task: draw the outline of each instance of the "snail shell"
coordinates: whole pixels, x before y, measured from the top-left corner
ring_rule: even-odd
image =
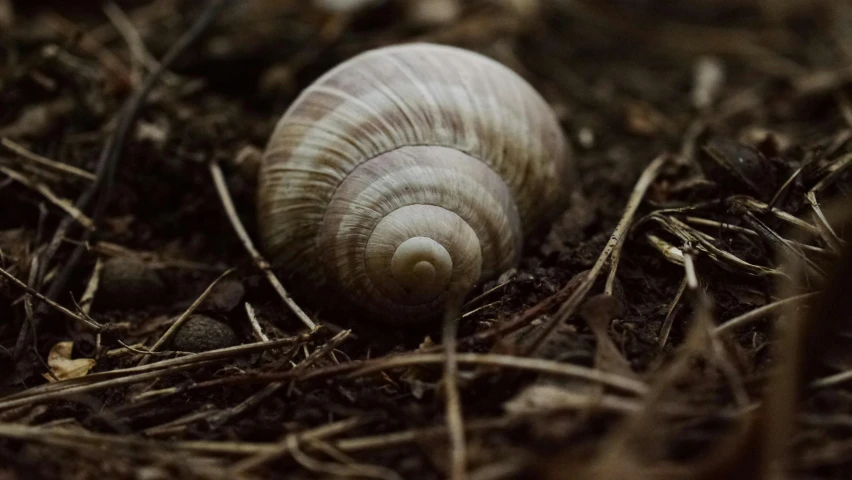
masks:
[[[429,44],[406,44],[367,51],[335,67],[302,92],[280,120],[266,147],[260,171],[258,202],[259,228],[265,250],[274,264],[306,277],[312,286],[327,281],[356,303],[384,320],[400,322],[418,321],[438,316],[449,292],[460,292],[511,267],[519,258],[523,237],[564,203],[572,180],[567,144],[553,112],[539,94],[516,73],[488,57],[458,48]]]

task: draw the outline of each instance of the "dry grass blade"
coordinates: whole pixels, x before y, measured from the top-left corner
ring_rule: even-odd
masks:
[[[265,342],[269,341],[268,337],[262,330],[258,321],[253,307],[246,301],[245,306],[246,313],[252,328],[252,330],[256,340],[260,342]]]
[[[96,262],[79,303],[79,307],[82,314],[87,315],[91,312],[90,311],[94,297],[98,289],[103,263],[100,257],[99,257]]]
[[[785,249],[798,256],[807,264],[810,272],[816,276],[824,277],[825,273],[822,268],[806,256],[804,252],[795,245],[770,228],[749,211],[743,215],[743,219],[757,231],[768,244],[773,245],[777,250]]]
[[[285,478],[676,480],[846,479],[852,460],[851,332],[827,327],[850,311],[848,282],[831,278],[851,242],[852,223],[837,223],[831,203],[852,193],[852,77],[852,0],[697,0],[690,2],[603,0],[287,0],[177,0],[25,3],[0,1],[0,165],[72,202],[97,228],[90,231],[35,190],[0,172],[0,296],[0,479],[43,472],[66,478],[183,477],[204,480]],[[310,119],[288,133],[275,131],[275,122],[319,76],[367,49],[427,40],[479,52],[523,77],[557,119],[571,165],[570,209],[520,231],[523,243],[511,271],[492,277],[490,252],[503,252],[508,238],[483,238],[483,284],[459,311],[418,327],[384,325],[317,295],[310,309],[294,293],[300,275],[277,268],[257,236],[253,209],[264,140],[272,135],[322,164],[295,171],[333,188],[349,171],[323,168],[339,156],[349,167],[402,141],[459,129],[472,135],[452,136],[470,155],[499,159],[506,139],[488,134],[517,120],[493,103],[477,112],[454,100],[483,90],[474,83],[446,91],[429,87],[443,72],[457,80],[451,64],[428,72],[397,60],[316,91],[318,101],[299,104]],[[368,93],[359,104],[334,88],[429,83],[412,93],[432,96],[445,116],[395,110],[379,122],[361,122],[387,100]],[[199,353],[171,345],[200,313],[212,320],[210,341],[253,343]],[[510,188],[522,224],[545,208],[535,190]],[[323,129],[333,117],[362,130],[369,144],[351,156],[341,128]],[[514,170],[509,163],[494,166],[509,185],[544,172]],[[186,312],[216,277],[238,264],[190,315]],[[806,8],[777,22],[761,9],[792,10],[796,4]],[[374,192],[359,183],[356,205]],[[444,17],[425,18],[422,5],[427,3]],[[676,149],[657,166],[659,149]],[[509,106],[533,113],[537,106],[513,103]],[[774,469],[772,477],[759,471],[762,460]],[[405,110],[410,97],[389,100]],[[501,81],[484,79],[499,94]],[[303,142],[307,130],[321,143]],[[2,6],[14,4],[12,20]]]
[[[660,420],[666,404],[665,397],[678,387],[679,383],[690,375],[690,369],[696,356],[718,361],[718,352],[708,332],[713,325],[710,299],[701,289],[692,288],[688,289],[694,297],[694,317],[683,343],[678,350],[673,360],[656,376],[655,381],[642,401],[642,408],[628,417],[609,435],[600,452],[588,463],[564,465],[570,469],[587,473],[589,479],[630,478],[644,478],[649,480],[660,478],[675,478],[687,480],[707,480],[719,478],[753,478],[749,477],[732,476],[729,468],[739,469],[737,475],[748,475],[753,465],[741,464],[728,458],[732,453],[734,457],[745,449],[735,448],[730,452],[728,446],[740,446],[750,438],[747,434],[750,423],[744,420],[732,435],[732,441],[712,449],[699,460],[686,465],[662,460],[650,465],[644,464],[639,450],[653,449],[653,445],[661,442],[658,436],[649,433],[661,430]],[[741,385],[735,378],[733,389],[742,393]],[[558,459],[554,463],[561,465],[564,460]],[[728,377],[727,369],[722,368],[724,374]]]
[[[243,345],[210,351],[152,363],[147,365],[96,373],[83,377],[36,387],[0,399],[0,409],[6,408],[7,400],[33,399],[41,395],[83,385],[96,384],[114,379],[153,372],[173,367],[190,366],[204,362],[217,361],[236,357],[242,355],[283,347],[288,347],[304,343],[313,339],[313,334],[306,334],[298,336]]]
[[[628,235],[621,235],[615,245],[611,254],[611,264],[609,273],[605,285],[604,294],[612,296],[617,276],[618,267],[624,243]]]
[[[768,205],[770,207],[774,207],[786,192],[791,188],[795,181],[805,169],[805,165],[803,164],[796,169],[787,179],[781,186],[770,201]]]
[[[356,478],[373,478],[385,480],[402,480],[402,477],[392,470],[385,468],[376,468],[371,466],[345,463],[324,462],[316,460],[301,450],[298,439],[291,436],[286,440],[290,453],[295,461],[308,470],[320,474],[327,474],[337,478],[355,477]]]
[[[104,326],[82,315],[73,312],[46,297],[40,293],[34,290],[5,270],[0,267],[0,275],[2,275],[14,284],[24,290],[29,294],[53,308],[67,317],[74,320],[86,328],[98,331],[102,330]]]
[[[659,336],[659,344],[660,348],[665,347],[669,337],[677,308],[681,298],[687,287],[687,279],[685,275],[677,291],[668,308]]]
[[[489,296],[498,291],[503,289],[514,282],[514,278],[510,278],[504,282],[497,285],[480,294],[466,302],[461,308],[466,309],[476,304],[483,299]],[[471,312],[469,311],[463,315],[467,315]]]
[[[464,423],[458,383],[457,332],[463,298],[462,292],[452,292],[447,300],[443,320],[443,342],[445,359],[444,364],[443,386],[446,404],[445,408],[450,444],[450,459],[451,479],[456,480],[463,480],[467,478],[467,451],[463,427]]]
[[[658,250],[667,260],[675,264],[680,265],[684,265],[684,255],[683,251],[658,236],[651,234],[647,234],[646,238],[651,246]]]
[[[767,204],[753,198],[745,196],[732,196],[725,201],[732,206],[739,205],[753,212],[760,213],[768,213],[774,215],[779,219],[812,234],[819,234],[818,228],[784,211],[774,207],[771,207]]]
[[[806,193],[805,198],[814,210],[820,235],[833,250],[838,254],[843,249],[844,243],[833,229],[829,223],[818,203],[817,196],[826,188],[835,182],[840,176],[845,171],[852,165],[852,154],[848,154],[843,156],[830,165],[826,174],[811,190]]]
[[[128,248],[113,243],[102,241],[86,244],[89,251],[108,257],[127,257],[137,259],[150,265],[154,268],[175,268],[220,273],[228,269],[227,268],[189,260],[167,256],[157,252],[136,250]]]
[[[647,387],[643,382],[630,378],[582,366],[541,359],[498,354],[458,353],[457,358],[459,364],[465,364],[509,368],[571,378],[576,378],[598,383],[638,395],[644,395],[647,391]],[[445,362],[445,356],[441,354],[408,354],[384,359],[375,360],[368,364],[364,364],[346,377],[354,378],[385,370],[418,365],[439,364]]]
[[[558,326],[569,318],[576,310],[591,288],[610,255],[627,232],[633,220],[635,213],[642,201],[647,190],[656,178],[659,172],[668,159],[668,155],[664,154],[655,158],[645,169],[634,187],[622,217],[606,245],[593,266],[586,275],[583,281],[574,292],[540,330],[538,334],[529,345],[527,350],[532,353],[536,352]]]
[[[314,364],[319,360],[332,352],[341,344],[348,339],[351,334],[351,330],[344,330],[339,332],[309,355],[301,362],[293,368],[293,372],[297,372],[306,370],[310,366]]]
[[[51,401],[72,398],[78,395],[129,385],[167,376],[203,365],[212,364],[216,360],[209,360],[190,364],[178,365],[138,374],[105,380],[99,382],[79,385],[84,382],[73,383],[78,386],[69,386],[74,379],[51,383],[50,385],[68,387],[33,395],[0,401],[0,410],[4,410],[19,407],[25,405],[34,405]],[[88,377],[79,377],[76,379],[85,379]]]
[[[693,245],[696,249],[721,266],[730,271],[744,271],[752,275],[771,276],[780,276],[784,273],[775,269],[753,264],[743,260],[729,252],[714,245],[715,239],[691,227],[671,216],[661,215],[658,211],[645,217],[644,222],[655,222],[659,224],[669,232],[677,237],[685,244]],[[649,240],[653,246],[664,254],[673,263],[684,264],[684,252],[656,236],[650,236]]]
[[[139,32],[135,27],[132,21],[119,6],[112,2],[107,2],[103,7],[103,11],[118,32],[127,44],[136,62],[142,65],[147,69],[151,71],[156,70],[160,65],[156,58],[149,52]],[[180,79],[174,74],[168,71],[164,71],[163,76],[165,82],[172,85],[176,85],[180,83]]]
[[[157,352],[160,347],[168,341],[171,337],[183,324],[197,308],[207,297],[212,291],[215,286],[225,277],[232,273],[233,269],[226,271],[213,281],[205,290],[178,318],[163,334],[147,352],[152,353]],[[140,361],[138,365],[143,367],[151,358],[151,356],[144,356]]]
[[[91,181],[95,180],[95,175],[89,172],[67,164],[55,161],[34,153],[28,150],[21,145],[7,138],[0,138],[0,145],[15,153],[19,156],[43,167],[74,176],[80,178]]]
[[[238,464],[240,471],[246,471],[249,467],[254,468],[289,453],[286,445],[288,436],[279,443],[224,442],[212,441],[172,441],[160,442],[129,436],[104,434],[58,427],[34,426],[0,423],[0,437],[37,441],[45,444],[73,448],[92,444],[104,446],[119,445],[138,447],[140,452],[153,448],[222,455],[258,455],[257,461],[247,460],[245,464]],[[344,452],[355,452],[388,449],[424,440],[440,438],[448,434],[445,426],[431,427],[337,440],[331,443],[334,448]],[[500,417],[473,421],[465,425],[465,432],[474,432],[501,429],[520,424],[524,417]],[[347,419],[300,433],[292,434],[308,440],[312,437],[323,438],[350,430],[359,420]]]
[[[697,217],[686,216],[683,220],[688,224],[711,227],[717,230],[740,234],[754,238],[760,238],[761,234],[754,230],[740,226]],[[800,243],[790,239],[783,239],[786,244],[796,249],[812,252],[824,255],[830,254],[830,251],[816,246]]]
[[[215,429],[220,429],[226,424],[235,419],[241,418],[246,415],[249,411],[258,407],[265,401],[284,387],[284,382],[272,382],[259,391],[253,394],[238,404],[232,407],[211,416],[208,422],[211,427]],[[335,349],[349,337],[352,331],[346,330],[338,333],[299,364],[292,368],[290,372],[297,372],[305,369]],[[263,342],[270,342],[266,338]]]
[[[808,96],[815,95],[829,91],[838,89],[852,80],[852,65],[847,65],[836,69],[812,72],[801,76],[794,79],[792,83],[798,95],[803,96]]]
[[[295,438],[298,442],[307,442],[313,440],[321,440],[350,430],[365,422],[357,417],[336,422],[303,432],[289,434],[282,440],[276,444],[269,445],[271,448],[263,452],[259,452],[236,463],[229,470],[229,477],[234,478],[241,478],[241,476],[266,464],[276,460],[290,453],[291,438]]]
[[[73,205],[69,200],[57,196],[47,185],[31,179],[20,173],[4,166],[0,166],[0,171],[14,180],[39,193],[52,204],[64,211],[72,218],[82,225],[85,229],[92,230],[95,228],[93,220],[87,216]]]
[[[852,370],[846,371],[818,379],[809,385],[813,388],[824,388],[833,387],[852,381]]]
[[[816,221],[816,225],[820,232],[820,234],[823,239],[831,248],[834,252],[840,252],[843,247],[843,243],[835,231],[833,230],[821,209],[816,197],[816,193],[812,190],[805,195],[806,200],[811,206],[814,211],[814,216]]]
[[[728,320],[717,326],[713,333],[718,336],[730,333],[735,330],[751,323],[770,313],[780,310],[787,306],[799,303],[812,298],[816,296],[816,293],[807,293],[776,301],[760,307]]]
[[[808,388],[825,383],[825,378],[819,379],[824,370],[823,361],[825,352],[848,348],[839,332],[848,331],[852,317],[852,305],[848,293],[848,283],[852,276],[852,251],[847,247],[828,278],[821,281],[816,285],[818,291],[813,307],[804,312],[798,309],[791,310],[776,327],[778,340],[774,345],[774,354],[779,358],[765,390],[765,403],[763,409],[763,421],[759,447],[761,472],[765,478],[778,478],[790,472],[791,450],[790,440],[798,428],[792,420],[800,410]],[[807,273],[807,265],[797,256],[781,251],[780,256],[793,281],[781,285],[782,292],[790,298],[802,291],[812,289]],[[852,212],[846,204],[839,204],[829,217],[836,219],[840,231],[844,232],[847,244],[852,231]]]
[[[740,226],[692,216],[684,216],[684,221],[688,224],[698,225],[710,227],[715,229],[728,231],[742,234],[754,237],[759,236],[757,232]]]
[[[317,325],[311,320],[289,295],[271,269],[270,265],[257,250],[239,218],[229,192],[221,169],[217,163],[211,162],[209,167],[218,193],[228,218],[245,249],[252,258],[255,264],[264,274],[270,283],[291,311],[311,330],[316,329]]]
[[[118,116],[118,122],[101,150],[96,171],[96,180],[86,187],[74,203],[74,207],[79,210],[84,210],[95,200],[92,217],[96,223],[105,211],[110,199],[118,165],[124,145],[140,111],[165,70],[197,40],[215,20],[223,9],[233,0],[211,0],[199,16],[171,47],[163,57],[159,67],[150,73],[141,84],[125,102]],[[59,270],[47,293],[48,298],[55,299],[67,291],[66,287],[74,270],[82,257],[84,245],[90,238],[92,230],[86,230],[82,237],[82,242],[76,246],[71,254]],[[72,226],[72,217],[66,216],[55,229],[52,240],[44,254],[44,264],[50,263]],[[21,328],[15,350],[19,352],[27,338],[34,333],[38,322],[34,322],[33,328]]]

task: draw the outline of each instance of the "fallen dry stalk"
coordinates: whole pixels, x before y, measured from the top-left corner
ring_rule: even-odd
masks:
[[[41,194],[44,198],[57,207],[62,210],[88,230],[92,230],[95,228],[93,220],[87,216],[73,205],[70,201],[57,195],[46,185],[40,182],[31,179],[16,171],[4,166],[0,166],[0,171],[9,177],[27,187]]]
[[[95,180],[95,175],[89,172],[67,164],[55,161],[34,153],[28,150],[21,145],[5,137],[0,139],[0,145],[10,150],[22,158],[30,161],[41,166],[77,177],[91,181]]]
[[[259,458],[255,461],[247,460],[239,470],[246,470],[288,454],[287,437],[280,443],[235,442],[217,441],[156,441],[132,436],[98,433],[59,427],[39,427],[6,423],[0,423],[0,437],[34,441],[69,448],[80,448],[89,445],[133,447],[141,452],[148,450],[174,450],[206,454],[227,455],[254,455],[266,457],[263,461]],[[336,449],[346,452],[354,452],[384,449],[402,446],[424,440],[437,438],[448,435],[445,425],[417,429],[338,440],[332,443]],[[472,421],[465,426],[466,432],[476,432],[509,427],[520,423],[526,418],[519,416],[510,416]],[[293,435],[304,435],[303,440],[313,437],[324,438],[349,429],[356,420],[351,419]]]
[[[233,268],[226,271],[216,278],[194,302],[178,318],[147,352],[152,353],[157,352],[159,348],[169,340],[172,336],[207,297],[212,291],[215,286],[226,276],[233,272]],[[146,355],[140,361],[138,365],[143,366],[153,357]]]
[[[336,422],[303,432],[289,434],[276,444],[271,444],[269,449],[255,453],[232,466],[229,470],[228,476],[232,478],[239,478],[243,475],[262,466],[286,455],[291,452],[291,438],[304,442],[314,440],[321,440],[351,430],[351,429],[364,423],[362,419],[356,418],[352,418]]]
[[[644,395],[647,391],[647,386],[643,382],[626,377],[582,366],[542,359],[498,354],[457,353],[458,364],[465,364],[509,368],[533,371],[539,373],[582,379],[598,383],[639,395]],[[353,378],[385,370],[402,367],[430,364],[438,364],[444,361],[444,354],[411,354],[376,360],[349,374],[346,378]]]
[[[623,215],[599,257],[582,282],[572,294],[540,330],[538,334],[530,344],[527,351],[535,354],[543,343],[544,344],[558,325],[566,321],[576,310],[591,288],[614,249],[616,249],[632,223],[635,213],[642,201],[647,190],[653,182],[669,158],[668,154],[660,154],[645,169],[638,180],[629,199]]]
[[[658,343],[660,348],[664,348],[668,340],[674,320],[675,314],[678,309],[679,302],[685,291],[688,283],[686,276],[684,276],[673,299],[672,300],[667,310],[666,316],[660,331]]]
[[[53,308],[67,317],[72,319],[88,329],[99,331],[103,329],[103,325],[96,322],[83,316],[73,312],[46,297],[40,293],[34,290],[5,270],[0,267],[0,274],[7,278],[14,284],[24,290],[29,294]]]
[[[36,403],[42,395],[50,394],[80,386],[98,386],[107,381],[118,378],[131,377],[142,374],[165,370],[169,368],[185,366],[191,367],[204,362],[217,361],[231,358],[241,355],[248,354],[281,347],[297,345],[311,340],[315,333],[313,332],[298,336],[225,348],[152,363],[146,365],[91,374],[83,377],[47,384],[7,396],[0,400],[0,410],[10,408],[7,404],[13,400],[26,400]]]
[[[97,224],[109,203],[116,172],[126,139],[136,121],[137,116],[165,70],[199,38],[215,20],[230,0],[211,0],[199,16],[164,55],[158,68],[151,72],[125,102],[118,116],[117,123],[103,147],[97,161],[96,178],[78,197],[74,204],[75,208],[81,211],[85,210],[95,201],[92,214],[93,221]],[[80,243],[75,248],[59,270],[45,297],[54,299],[67,292],[66,287],[74,270],[82,257],[84,246],[91,238],[91,230],[85,230]],[[74,219],[67,215],[59,223],[47,248],[43,254],[42,261],[44,265],[50,265],[62,242],[67,238]],[[16,355],[20,353],[28,338],[36,332],[40,317],[36,315],[32,324],[26,323],[21,327],[15,349]]]
[[[209,167],[218,193],[227,216],[244,247],[251,257],[255,264],[264,274],[270,283],[288,307],[309,329],[313,330],[318,327],[295,302],[272,271],[271,266],[257,250],[239,218],[229,192],[221,169],[216,162],[211,162]]]
[[[822,238],[836,253],[841,253],[845,244],[831,226],[828,220],[819,205],[817,197],[823,190],[835,182],[840,176],[844,172],[852,165],[852,154],[847,154],[838,159],[829,167],[826,175],[809,191],[804,196],[814,211],[817,227]]]
[[[460,318],[463,296],[458,292],[453,292],[447,300],[446,309],[443,320],[443,333],[442,342],[444,349],[444,365],[443,384],[445,399],[445,410],[450,443],[450,477],[454,480],[464,480],[467,476],[467,452],[464,431],[463,411],[460,402],[460,395],[458,383],[458,363],[457,340],[458,322]]]
[[[779,310],[788,305],[797,304],[808,299],[815,297],[818,293],[812,292],[779,300],[757,308],[722,323],[715,328],[714,333],[717,337],[731,332],[736,329],[749,324],[759,319],[765,315]]]
[[[54,391],[2,401],[0,401],[0,411],[25,405],[33,405],[50,401],[70,398],[79,395],[116,387],[129,385],[166,376],[179,372],[205,365],[215,363],[212,360],[185,365],[179,365],[149,372],[106,380],[101,382],[86,385],[74,386]],[[53,382],[49,385],[59,385],[68,381]]]

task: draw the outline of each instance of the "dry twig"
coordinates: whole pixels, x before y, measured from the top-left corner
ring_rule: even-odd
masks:
[[[786,306],[799,303],[814,297],[817,293],[808,293],[791,297],[773,302],[745,313],[722,323],[715,328],[714,333],[717,336],[726,334],[760,319],[765,315],[776,311]]]
[[[87,216],[73,205],[69,200],[57,196],[48,186],[7,167],[0,165],[0,171],[12,179],[37,192],[43,196],[51,203],[62,210],[81,225],[88,230],[95,229],[93,220]]]
[[[173,335],[205,299],[210,294],[217,283],[233,271],[233,269],[225,272],[215,279],[195,301],[190,305],[155,343],[147,352],[151,353],[157,352],[160,347]],[[152,356],[144,356],[140,361],[139,366],[145,365]]]
[[[228,218],[245,249],[249,254],[257,267],[262,271],[270,283],[288,307],[297,317],[303,323],[310,329],[314,330],[317,326],[302,310],[295,302],[272,271],[271,266],[257,250],[239,218],[229,192],[221,169],[216,162],[211,162],[209,167],[217,190]]]
[[[459,292],[452,292],[447,300],[443,321],[444,366],[443,385],[446,404],[445,408],[450,444],[450,477],[454,480],[463,480],[467,478],[467,451],[463,427],[464,423],[458,384],[457,333],[463,295]]]
[[[55,161],[34,153],[28,150],[21,145],[7,138],[0,138],[0,145],[15,153],[22,158],[30,161],[43,167],[67,174],[90,181],[95,180],[95,175],[89,172],[67,164]]]
[[[540,328],[539,333],[530,344],[528,348],[528,352],[536,352],[552,333],[558,325],[566,321],[574,312],[591,288],[598,275],[612,252],[621,241],[621,237],[626,235],[635,214],[647,190],[656,178],[660,170],[667,160],[669,155],[664,154],[655,158],[645,169],[637,182],[629,199],[624,213],[615,230],[592,268],[586,275],[583,281],[574,292],[544,326]]]
[[[53,308],[67,317],[72,319],[89,329],[98,331],[103,329],[104,327],[98,323],[90,319],[71,311],[46,297],[40,293],[34,290],[2,268],[0,268],[0,274],[7,278],[14,284],[24,290],[29,294]]]

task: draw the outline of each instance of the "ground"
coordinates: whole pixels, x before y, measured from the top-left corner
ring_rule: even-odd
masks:
[[[852,2],[699,0],[688,2],[549,0],[314,2],[298,0],[77,2],[0,0],[0,478],[464,478],[769,478],[772,467],[800,479],[852,479],[852,429],[850,259],[852,163]],[[262,270],[233,228],[237,217],[254,239],[257,160],[276,121],[296,95],[323,72],[361,50],[411,40],[452,44],[490,55],[525,76],[554,108],[568,138],[580,181],[570,210],[528,241],[518,268],[475,288],[458,328],[458,376],[442,374],[448,361],[440,324],[391,329],[300,292],[300,279],[280,269]],[[292,305],[322,327],[309,332]],[[319,5],[333,3],[361,8],[337,13]],[[236,215],[228,216],[222,193],[232,197]],[[295,293],[284,300],[269,278]]]

